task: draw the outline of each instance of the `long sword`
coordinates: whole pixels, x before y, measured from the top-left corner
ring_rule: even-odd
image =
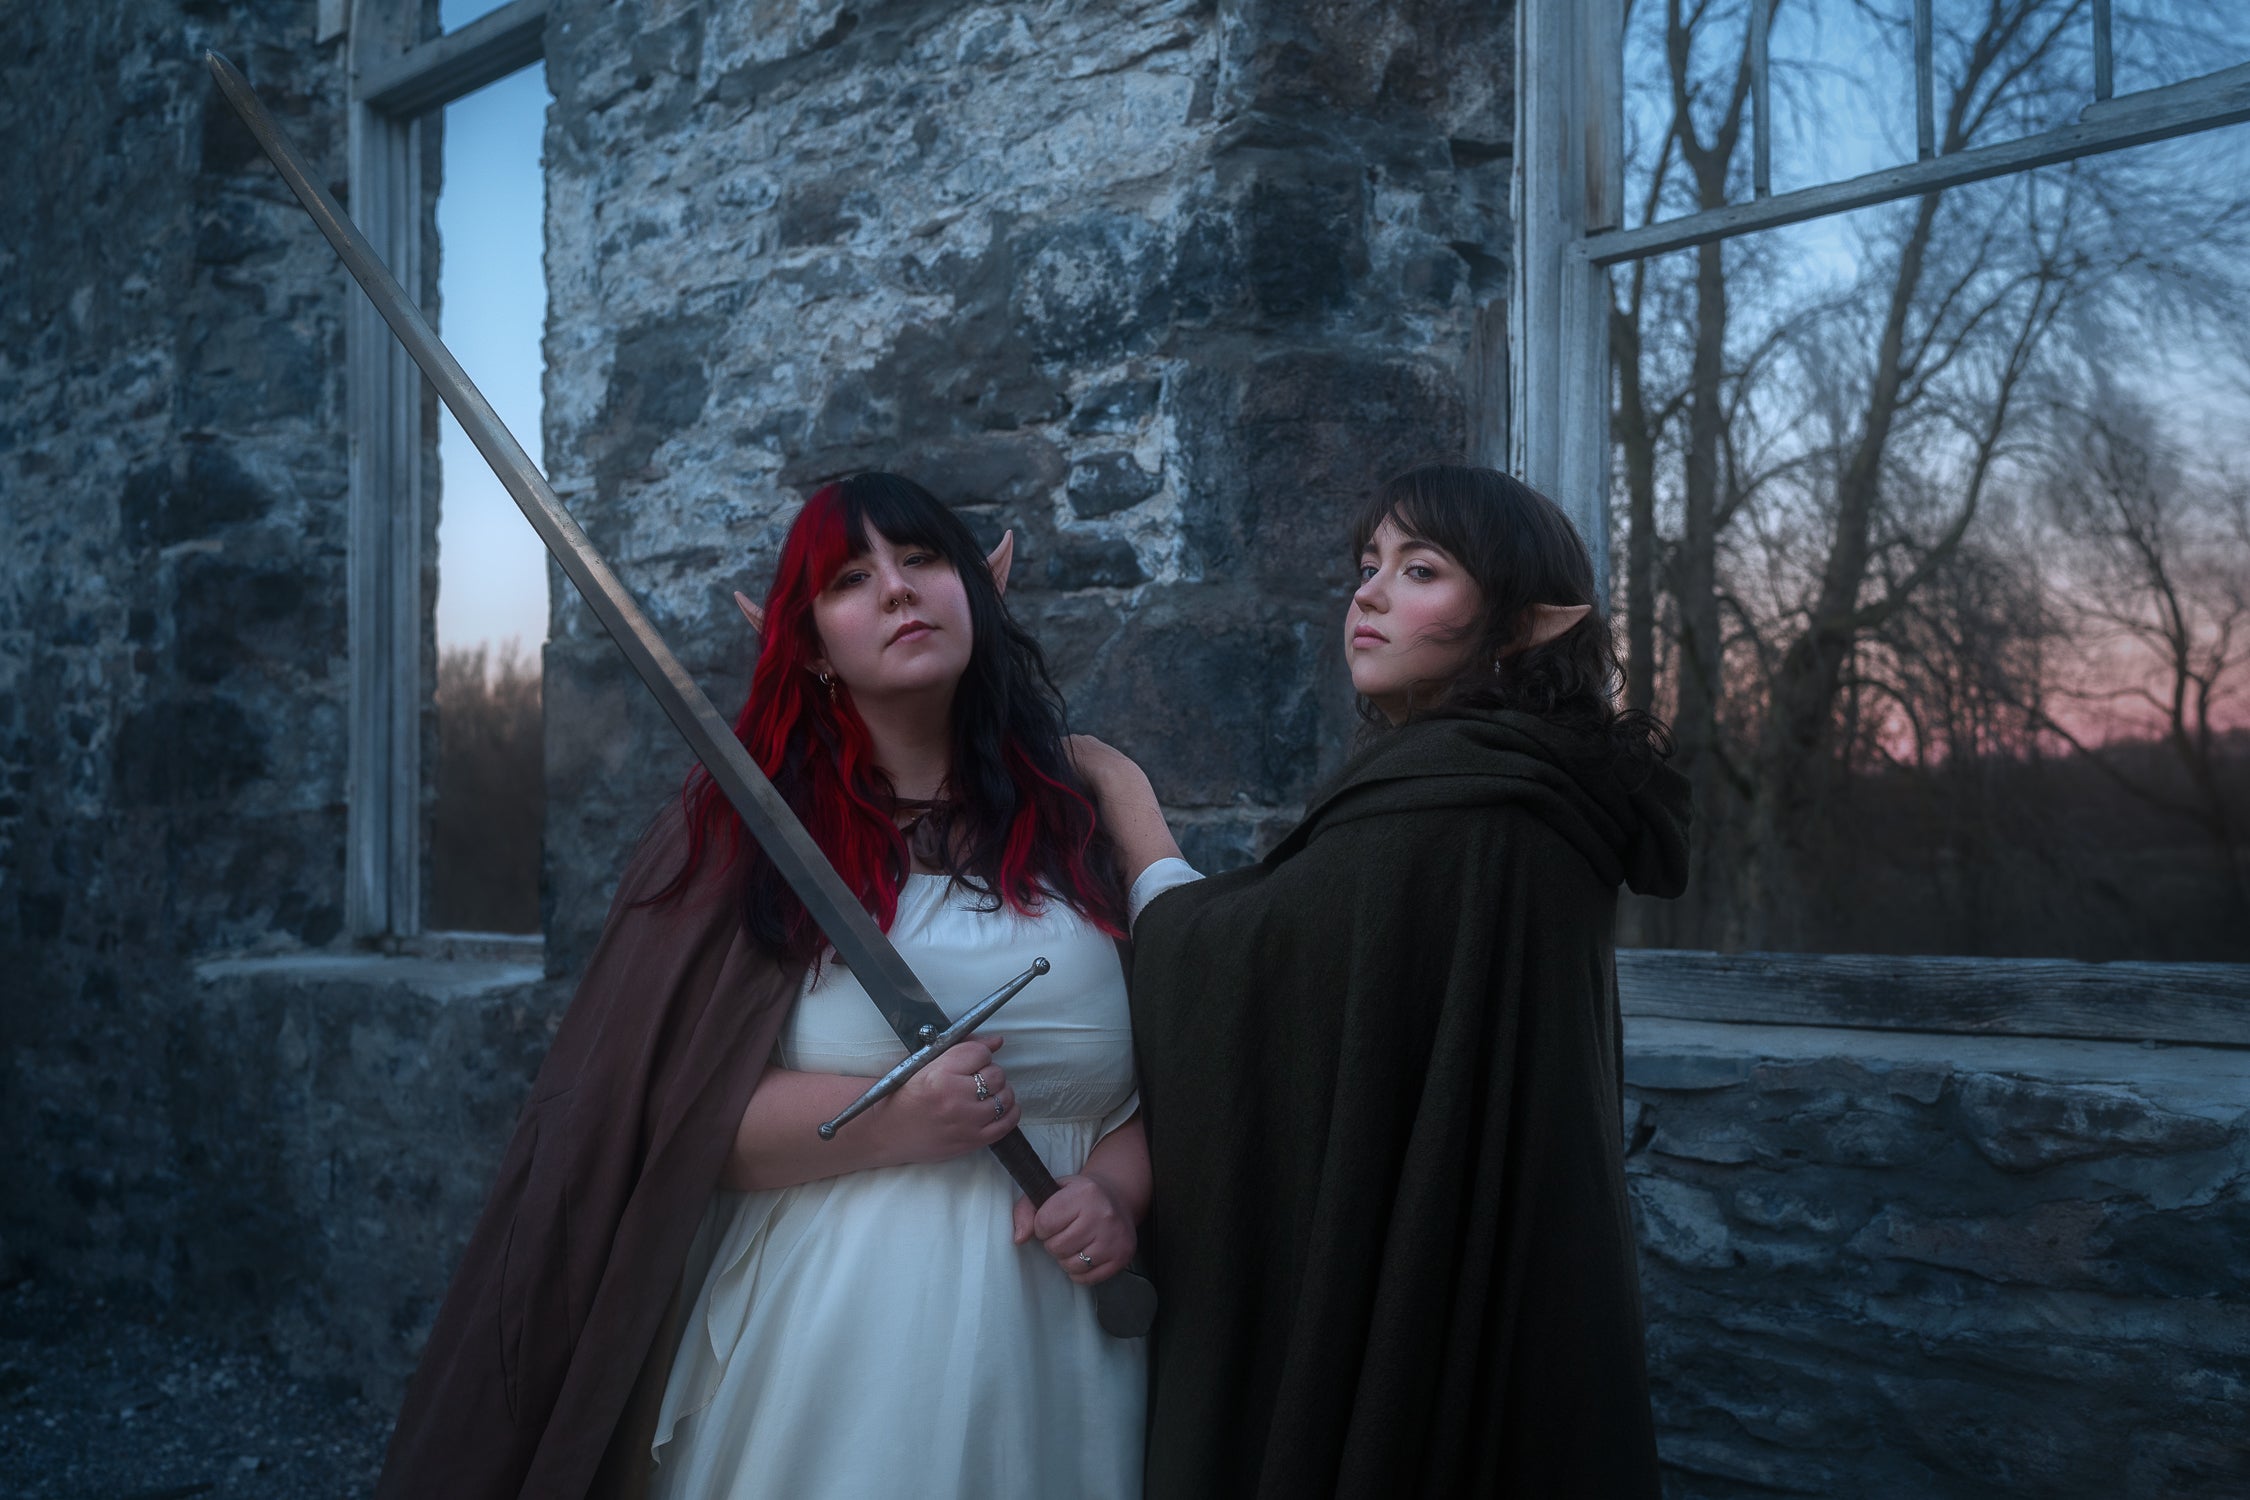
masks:
[[[518,506],[823,933],[911,1051],[928,1027],[934,1035],[951,1021],[856,899],[693,679],[686,673],[528,456],[352,221],[307,171],[298,152],[233,63],[209,50],[205,59],[222,92]],[[1118,1337],[1140,1337],[1153,1321],[1154,1289],[1135,1272],[1125,1271],[1094,1287],[1101,1325]],[[989,1148],[1035,1205],[1045,1203],[1059,1185],[1018,1128]]]

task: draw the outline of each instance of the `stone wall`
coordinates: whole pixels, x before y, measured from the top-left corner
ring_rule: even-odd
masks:
[[[2233,1497],[2250,1491],[2250,1076],[2250,1049],[1651,1017],[1664,970],[1713,961],[1675,955],[1625,956],[1627,1168],[1639,1222],[1652,1377],[1671,1500],[1793,1495],[1888,1500],[2017,1496]],[[400,1391],[568,990],[522,962],[313,957],[208,963],[164,1035],[168,1055],[207,1086],[173,1104],[172,1129],[191,1142],[171,1185],[197,1222],[231,1227],[179,1246],[186,1279],[239,1307],[306,1376],[353,1382],[381,1402]],[[2075,965],[2082,990],[2099,983],[2104,966]],[[2234,973],[2234,995],[2250,1000],[2250,974]]]
[[[0,212],[0,823],[0,1031],[9,1070],[0,1091],[0,1237],[88,1278],[168,1282],[179,1246],[178,1152],[169,1106],[194,1090],[163,1050],[192,954],[326,946],[342,929],[347,441],[342,364],[348,279],[210,82],[201,51],[214,46],[242,64],[323,177],[347,192],[342,44],[316,41],[317,0],[104,0],[103,4],[13,5],[0,12],[0,129],[11,158]]]
[[[339,57],[312,44],[312,4],[213,7],[149,4],[9,7],[0,34],[10,78],[0,97],[0,133],[11,145],[0,267],[9,288],[0,337],[0,641],[0,965],[9,987],[5,1234],[55,1257],[92,1256],[94,1272],[158,1273],[160,1238],[134,1232],[170,1218],[165,1121],[147,1108],[154,1068],[144,1021],[178,971],[180,954],[211,944],[328,940],[340,927],[341,763],[316,748],[340,737],[344,696],[342,296],[331,256],[296,230],[302,219],[210,87],[196,49],[206,43],[246,52],[282,119],[332,173],[343,156]]]
[[[182,1145],[169,1186],[183,1232],[171,1260],[179,1283],[226,1310],[233,1327],[261,1332],[301,1376],[357,1387],[378,1403],[395,1404],[414,1365],[525,1095],[569,995],[568,985],[542,980],[536,943],[520,950],[420,958],[322,954],[206,963],[165,1022],[162,1041],[170,1069],[196,1086],[170,1092],[165,1122]]]
[[[2179,1497],[2250,1493],[2250,1049],[1720,1023],[1631,1016],[1626,1030],[1628,1169],[1643,1240],[1642,1271],[1660,1437],[1674,1500],[1752,1495],[1892,1497],[2053,1495]],[[2250,999],[2250,976],[2236,976],[2237,1000]]]
[[[1168,798],[1191,857],[1223,867],[1259,848],[1345,744],[1348,713],[1339,638],[1345,514],[1388,471],[1463,450],[1470,324],[1505,288],[1510,12],[1480,0],[1372,7],[1261,0],[1093,0],[1042,7],[935,3],[709,5],[558,0],[549,29],[549,369],[546,446],[556,484],[688,666],[730,713],[744,693],[746,639],[728,591],[763,593],[782,531],[806,489],[859,466],[897,467],[956,504],[981,536],[1018,533],[1013,603],[1039,634],[1080,721],[1140,757]],[[547,658],[549,961],[564,972],[586,952],[624,842],[679,780],[684,754],[575,596],[560,583]]]

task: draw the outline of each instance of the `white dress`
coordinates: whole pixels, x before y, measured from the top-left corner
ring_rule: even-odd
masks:
[[[1012,1244],[1013,1182],[988,1151],[940,1163],[879,1168],[774,1191],[715,1195],[687,1273],[701,1281],[665,1391],[652,1453],[658,1464],[652,1493],[667,1500],[1068,1497],[1131,1500],[1141,1494],[1145,1393],[1144,1342],[1111,1338],[1097,1326],[1091,1292],[1073,1285],[1038,1242]],[[908,876],[889,936],[941,1006],[955,1014],[1045,956],[1053,965],[983,1028],[1007,1039],[999,1059],[1018,1095],[1024,1134],[1057,1176],[1078,1172],[1095,1143],[1137,1108],[1125,984],[1115,943],[1058,900],[1037,917],[974,910],[979,898],[939,876]],[[784,1026],[775,1061],[784,1068],[872,1077],[886,1071],[904,1052],[855,977],[830,956]]]

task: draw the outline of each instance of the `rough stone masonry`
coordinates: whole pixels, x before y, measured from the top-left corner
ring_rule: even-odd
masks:
[[[1142,0],[1058,5],[565,3],[550,21],[548,447],[557,486],[721,704],[740,702],[747,643],[728,591],[761,591],[797,498],[820,478],[863,466],[896,467],[955,503],[985,539],[1018,533],[1015,605],[1041,637],[1078,720],[1141,758],[1172,808],[1191,858],[1220,867],[1250,856],[1339,754],[1350,726],[1337,623],[1349,573],[1342,518],[1387,471],[1463,449],[1467,334],[1479,306],[1505,295],[1509,18],[1506,7],[1449,0],[1390,6]],[[559,586],[547,660],[549,959],[558,972],[579,961],[598,926],[619,851],[684,768],[674,740],[579,602]]]
[[[205,1153],[228,1148],[180,1132],[204,1079],[174,1066],[192,1019],[179,1003],[189,962],[214,952],[291,951],[334,944],[342,928],[347,432],[342,362],[348,279],[210,85],[200,50],[217,45],[248,67],[311,161],[345,192],[342,49],[318,43],[310,0],[107,0],[98,4],[0,8],[0,132],[11,162],[0,197],[0,987],[8,1068],[1,1099],[0,1234],[18,1257],[170,1291],[199,1285],[213,1240],[197,1191]]]

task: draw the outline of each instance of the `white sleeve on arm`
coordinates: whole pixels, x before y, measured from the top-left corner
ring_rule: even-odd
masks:
[[[1166,857],[1154,861],[1135,879],[1128,893],[1129,928],[1134,924],[1145,907],[1157,896],[1176,887],[1201,879],[1202,875],[1180,857]]]

